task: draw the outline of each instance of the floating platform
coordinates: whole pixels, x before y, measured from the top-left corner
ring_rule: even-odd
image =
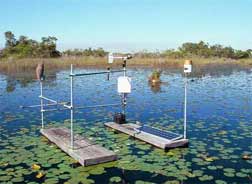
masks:
[[[132,123],[122,124],[118,124],[114,122],[109,122],[104,125],[118,131],[129,135],[143,141],[160,148],[165,149],[169,149],[179,147],[184,147],[188,145],[189,141],[188,139],[184,139],[183,136],[172,132],[165,131],[155,128],[147,126],[142,126]]]
[[[111,151],[106,149],[99,145],[93,143],[89,140],[85,138],[78,135],[74,135],[74,149],[70,149],[70,130],[66,128],[51,128],[47,129],[41,129],[40,132],[47,138],[61,149],[81,164],[81,165],[86,166],[93,165],[101,163],[113,161],[117,159],[117,157],[114,152]]]

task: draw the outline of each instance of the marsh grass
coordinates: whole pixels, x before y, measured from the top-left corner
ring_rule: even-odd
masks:
[[[0,73],[7,74],[15,74],[27,72],[33,72],[38,64],[43,62],[47,71],[57,71],[63,69],[68,69],[70,66],[70,64],[74,64],[74,67],[81,68],[105,68],[108,66],[106,57],[60,57],[62,58],[39,59],[32,59],[4,60],[0,61]],[[183,63],[184,59],[160,58],[141,58],[137,57],[128,61],[127,66],[131,68],[171,68],[178,69],[183,67]],[[194,69],[195,68],[199,69],[208,67],[210,65],[215,67],[213,68],[217,68],[220,66],[226,66],[226,67],[230,66],[234,67],[236,66],[240,67],[249,68],[252,66],[252,59],[236,60],[227,59],[219,58],[188,58],[193,60]],[[122,63],[121,61],[116,61],[111,67],[120,67]]]

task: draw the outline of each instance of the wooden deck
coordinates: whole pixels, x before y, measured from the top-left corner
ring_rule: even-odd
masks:
[[[135,129],[140,127],[140,126],[136,124],[131,123],[123,124],[118,124],[113,122],[112,122],[105,123],[105,127],[106,126],[116,130],[129,135],[143,141],[153,145],[160,148],[164,149],[168,149],[172,148],[181,147],[188,145],[188,139],[183,139],[183,138],[176,140],[172,140],[161,137],[148,133],[142,131],[138,131]]]
[[[69,155],[80,163],[81,165],[86,166],[93,165],[106,162],[113,161],[117,159],[117,157],[115,153],[89,141],[89,140],[78,135],[74,135],[74,149],[70,149],[70,130],[66,128],[51,128],[49,129],[41,129],[40,132],[47,138],[52,142],[58,146],[58,147]]]

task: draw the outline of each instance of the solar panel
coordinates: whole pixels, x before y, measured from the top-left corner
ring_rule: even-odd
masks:
[[[176,140],[182,138],[182,136],[178,134],[168,131],[166,131],[156,128],[144,125],[138,128],[137,129],[137,130],[151,134],[167,139],[172,140]]]

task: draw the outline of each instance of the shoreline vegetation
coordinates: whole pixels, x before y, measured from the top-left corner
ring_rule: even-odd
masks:
[[[22,72],[31,71],[35,69],[38,63],[44,63],[47,70],[55,70],[68,69],[72,63],[76,68],[88,68],[107,69],[105,68],[111,64],[107,64],[107,57],[97,57],[88,56],[84,57],[71,57],[49,58],[28,58],[9,60],[0,60],[0,73]],[[180,59],[166,58],[168,57],[162,58],[143,58],[135,57],[127,62],[127,67],[132,68],[151,68],[178,69],[182,68],[185,59]],[[201,58],[191,57],[191,59],[195,68],[205,68],[213,66],[238,66],[244,68],[252,68],[252,58],[246,59],[241,59],[237,60],[222,58]],[[121,66],[122,62],[117,61],[110,66],[117,68]]]
[[[0,73],[10,75],[14,75],[18,73],[30,72],[35,70],[37,64],[44,62],[46,70],[56,71],[69,68],[70,64],[72,64],[77,68],[105,68],[108,66],[107,59],[108,52],[101,48],[91,49],[93,48],[82,49],[66,50],[61,52],[57,50],[57,38],[52,36],[42,37],[40,42],[21,35],[18,39],[15,36],[10,30],[4,33],[6,42],[4,48],[0,50]],[[186,42],[176,49],[169,49],[162,51],[153,51],[153,52],[145,50],[132,53],[114,53],[117,55],[131,54],[134,58],[128,61],[127,66],[131,68],[162,68],[181,69],[185,59],[192,59],[195,69],[205,71],[209,68],[214,68],[214,70],[225,68],[240,68],[249,69],[252,65],[252,49],[244,50],[236,50],[229,46],[223,46],[218,44],[212,45],[201,41],[197,43]],[[112,67],[119,67],[123,63],[119,61],[113,64]]]
[[[57,72],[63,70],[69,70],[71,64],[73,64],[75,68],[84,69],[97,69],[106,70],[109,65],[107,62],[107,57],[61,57],[59,58],[46,58],[21,59],[10,61],[0,61],[0,74],[5,75],[13,80],[17,79],[24,83],[35,79],[35,70],[38,63],[44,63],[45,67],[46,75],[55,77]],[[242,71],[251,72],[252,64],[252,59],[247,59],[233,60],[222,58],[190,58],[193,62],[193,73],[189,76],[194,77],[202,77],[207,75],[216,76],[225,75],[229,75],[236,71]],[[140,69],[167,70],[171,72],[182,72],[183,68],[184,59],[157,58],[134,58],[129,60],[127,64],[127,68],[132,69]],[[122,61],[118,61],[110,66],[112,68],[120,68],[122,64]]]

